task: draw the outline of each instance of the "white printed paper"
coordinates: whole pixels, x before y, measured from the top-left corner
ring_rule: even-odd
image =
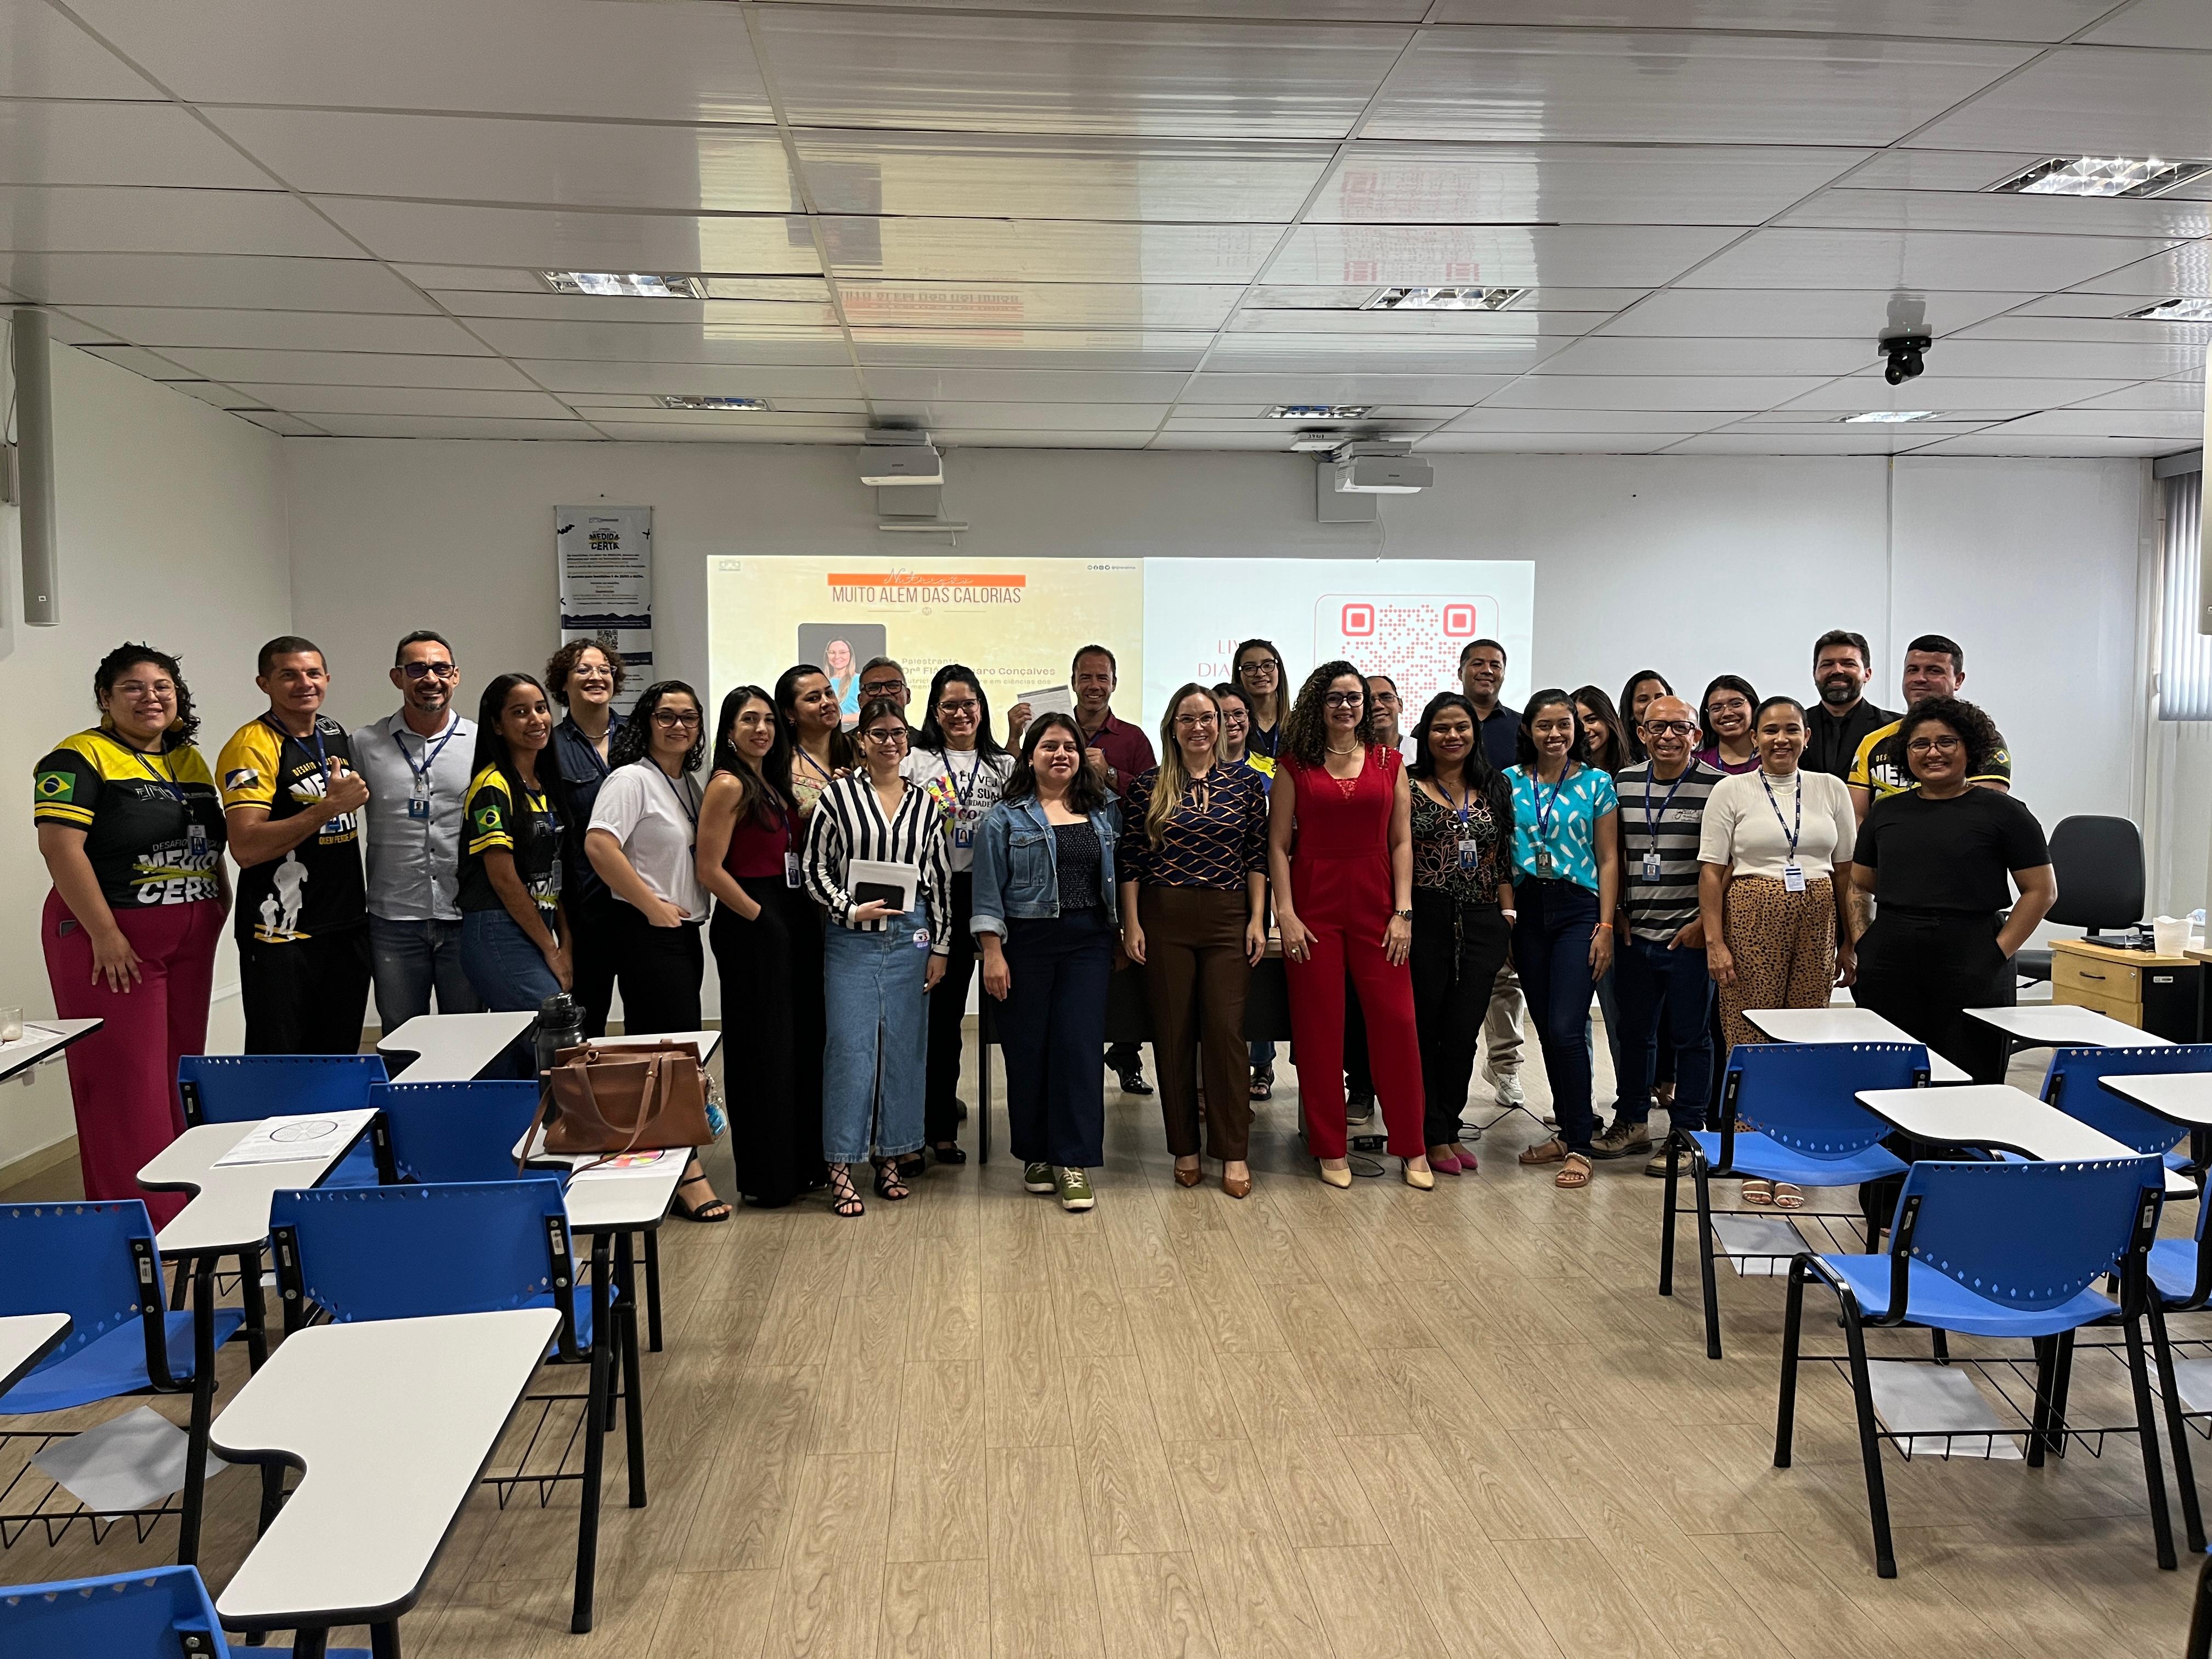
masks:
[[[901,893],[897,914],[905,915],[915,908],[919,882],[919,867],[914,864],[867,860],[851,860],[848,863],[846,885],[848,892],[856,892],[863,885],[894,887]]]
[[[142,1407],[46,1448],[33,1462],[92,1511],[112,1516],[156,1505],[185,1484],[189,1436],[151,1407]],[[210,1479],[222,1465],[210,1467]]]
[[[639,1151],[618,1155],[577,1169],[572,1181],[665,1178],[672,1166],[679,1170],[690,1154],[684,1150]]]
[[[1046,714],[1059,714],[1073,717],[1076,712],[1073,688],[1067,684],[1056,684],[1021,694],[1019,700],[1030,705],[1032,721]]]
[[[341,1155],[358,1135],[370,1112],[350,1112],[271,1117],[258,1123],[213,1165],[219,1168],[294,1162],[328,1162]]]

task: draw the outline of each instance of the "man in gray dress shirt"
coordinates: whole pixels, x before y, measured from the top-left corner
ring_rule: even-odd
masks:
[[[475,1012],[479,1006],[461,967],[459,947],[461,921],[457,893],[464,799],[470,780],[477,727],[453,708],[459,675],[449,642],[434,631],[417,630],[400,640],[390,678],[404,698],[398,711],[353,733],[354,763],[368,784],[367,898],[375,996],[381,1030],[386,1033],[431,1008],[433,991],[441,1013]]]

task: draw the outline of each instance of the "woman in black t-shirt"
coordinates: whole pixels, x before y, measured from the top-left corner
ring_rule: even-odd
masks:
[[[463,968],[487,1011],[536,1012],[554,994],[570,988],[573,978],[569,930],[561,896],[565,839],[571,832],[557,811],[562,781],[550,741],[553,722],[544,688],[530,674],[511,673],[495,678],[481,696],[473,775],[465,803],[465,823],[459,882]]]
[[[2003,1081],[2005,1045],[1964,1016],[1966,1008],[2012,1006],[2016,992],[2012,959],[2045,916],[2056,896],[2055,878],[2043,831],[2028,808],[2007,793],[1969,782],[2002,743],[1992,724],[1978,708],[1954,698],[1936,697],[1918,702],[1905,716],[1893,741],[1918,787],[1881,798],[1868,810],[1853,853],[1853,902],[1861,924],[1855,1002],[1885,1017],[1984,1083]],[[1869,923],[1869,899],[1879,899],[1879,911]]]

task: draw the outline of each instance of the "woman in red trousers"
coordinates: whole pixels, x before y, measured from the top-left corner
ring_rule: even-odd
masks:
[[[143,1199],[157,1228],[185,1204],[185,1194],[143,1191],[136,1173],[184,1128],[174,1088],[179,1057],[204,1053],[216,946],[230,901],[223,861],[224,818],[211,773],[191,741],[199,723],[175,659],[147,645],[125,645],[100,661],[94,679],[100,724],[64,739],[34,767],[33,812],[40,848],[53,882],[41,919],[41,940],[58,1018],[102,1019],[102,1029],[67,1049],[85,1197],[100,1200]]]
[[[1423,1190],[1434,1187],[1425,1141],[1424,1094],[1409,970],[1413,873],[1409,787],[1400,754],[1376,740],[1367,683],[1355,665],[1340,660],[1324,664],[1308,678],[1285,722],[1270,803],[1269,863],[1296,1036],[1296,1054],[1307,1141],[1327,1184],[1348,1188],[1343,1068],[1346,978],[1348,971],[1367,1025],[1370,1058],[1393,1153],[1401,1158],[1406,1183]]]

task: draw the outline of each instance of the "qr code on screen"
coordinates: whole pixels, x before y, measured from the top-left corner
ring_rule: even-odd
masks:
[[[1470,641],[1495,632],[1499,616],[1499,602],[1487,595],[1443,594],[1367,596],[1351,592],[1319,595],[1314,612],[1314,642],[1317,660],[1340,658],[1356,664],[1365,675],[1387,675],[1394,681],[1407,709],[1415,711],[1436,691],[1457,688],[1459,653]]]

